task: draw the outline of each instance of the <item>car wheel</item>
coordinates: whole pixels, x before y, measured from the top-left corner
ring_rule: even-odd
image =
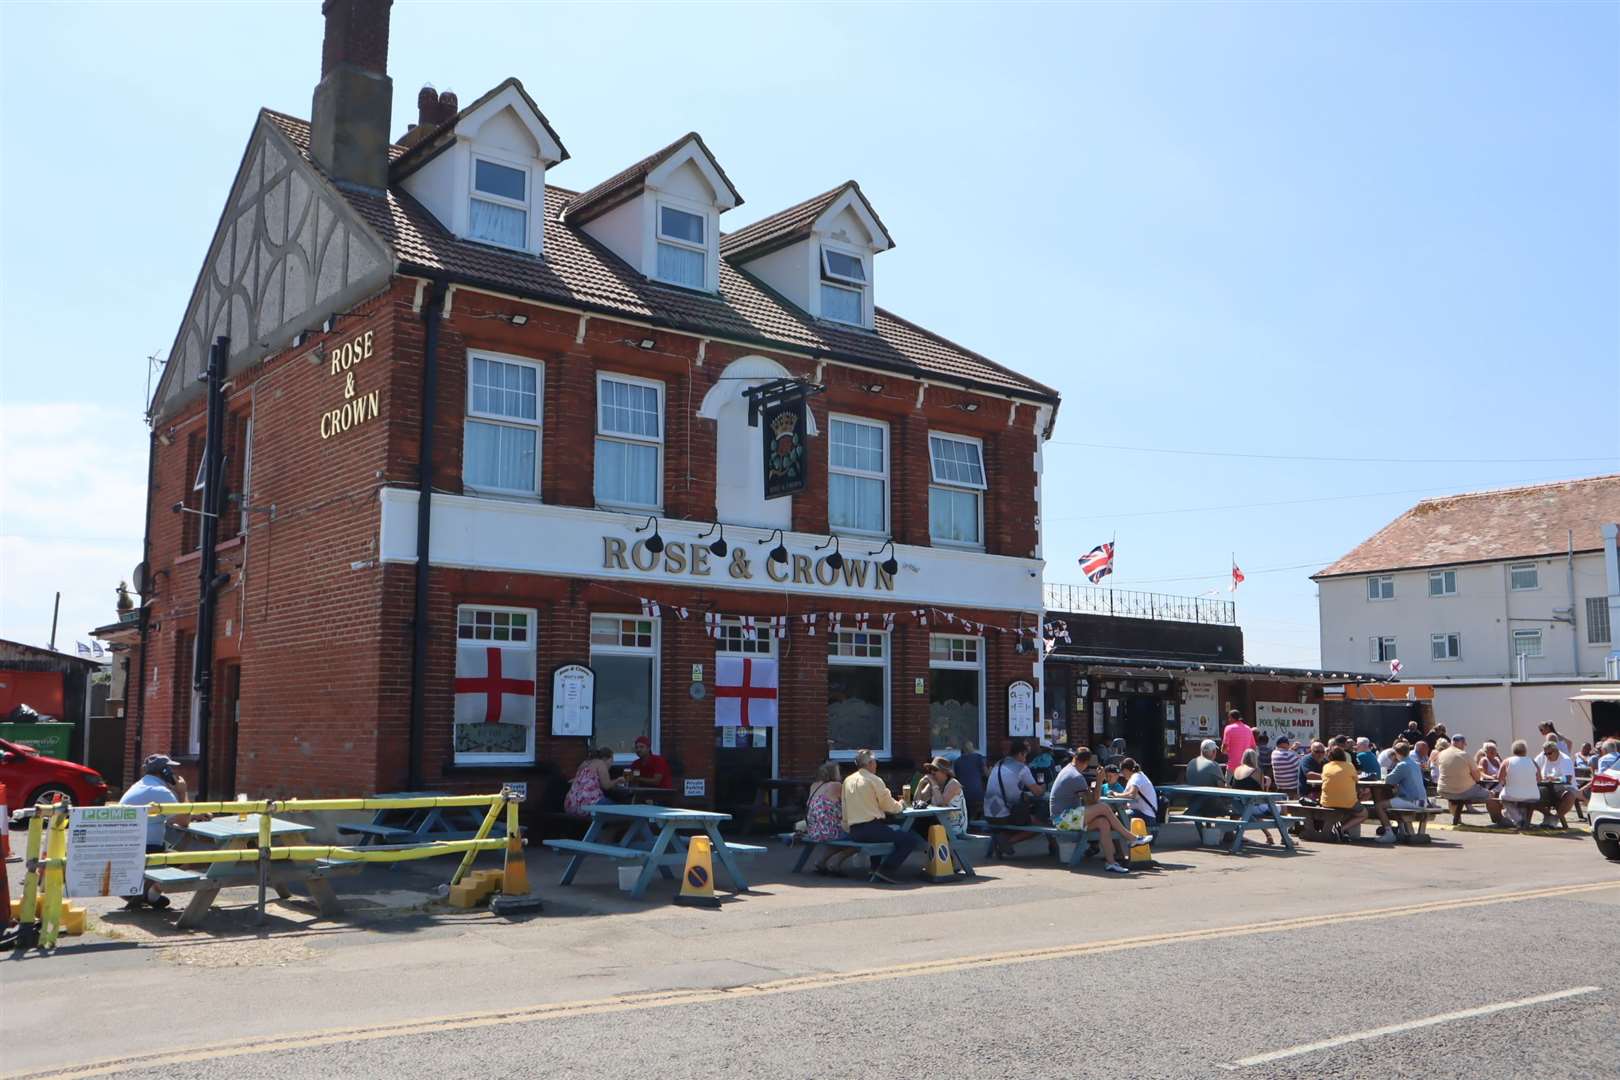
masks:
[[[74,800],[73,791],[67,786],[56,783],[48,783],[35,790],[28,799],[26,805],[31,806],[41,803],[52,803],[59,794],[64,803],[72,804]]]
[[[1610,835],[1608,836],[1597,836],[1596,842],[1600,852],[1608,859],[1620,862],[1620,835]]]

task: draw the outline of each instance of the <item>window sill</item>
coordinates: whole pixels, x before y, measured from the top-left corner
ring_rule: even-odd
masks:
[[[662,517],[664,513],[663,506],[641,506],[630,504],[615,504],[598,502],[594,504],[594,509],[600,512]]]
[[[444,775],[471,773],[485,773],[493,771],[535,770],[538,766],[538,762],[533,760],[502,763],[485,762],[471,763],[458,763],[445,766],[442,771]]]
[[[543,498],[537,493],[529,493],[497,489],[483,489],[464,483],[463,488],[463,494],[469,497],[543,505]]]
[[[983,553],[987,552],[985,546],[981,544],[966,543],[930,537],[930,542],[932,546],[954,550]]]

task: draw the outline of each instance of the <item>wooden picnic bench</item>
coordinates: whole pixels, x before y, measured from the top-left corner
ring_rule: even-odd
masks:
[[[587,808],[592,820],[583,840],[560,838],[544,840],[544,845],[571,856],[559,884],[570,885],[587,857],[639,862],[643,868],[630,892],[632,898],[641,899],[655,874],[673,880],[673,868],[684,865],[689,844],[688,832],[707,834],[715,862],[725,869],[737,891],[746,892],[749,886],[733,856],[765,853],[764,846],[726,842],[717,826],[730,818],[726,814],[644,804],[618,804],[602,801]],[[610,842],[604,831],[612,825],[625,829],[617,842]]]
[[[1301,819],[1282,816],[1279,807],[1286,796],[1279,791],[1182,785],[1166,785],[1159,788],[1160,798],[1172,800],[1192,800],[1187,809],[1167,814],[1166,824],[1190,824],[1195,827],[1200,847],[1206,843],[1206,831],[1217,830],[1217,837],[1231,836],[1229,850],[1235,854],[1242,851],[1246,832],[1276,830],[1285,849],[1291,852],[1295,850],[1291,832],[1293,826],[1303,824]],[[1264,804],[1266,812],[1260,816],[1212,812],[1208,809],[1192,810],[1191,805],[1207,806],[1215,803],[1228,810],[1235,807],[1244,812],[1254,804]]]
[[[238,863],[214,862],[205,870],[193,870],[177,866],[157,866],[146,870],[143,877],[165,894],[191,891],[192,897],[175,925],[188,930],[200,924],[222,889],[257,884],[259,871],[256,861]],[[272,861],[267,868],[268,881],[282,900],[291,899],[293,885],[304,886],[322,916],[335,917],[343,910],[327,879],[335,874],[359,871],[360,865],[353,861],[320,859],[310,862]],[[194,821],[180,828],[193,847],[229,850],[253,846],[257,838],[257,815],[248,815],[240,821],[227,816],[210,821]],[[273,818],[271,825],[274,845],[296,841],[314,827]]]
[[[1420,809],[1391,807],[1386,804],[1384,808],[1396,828],[1397,842],[1421,844],[1431,843],[1432,838],[1427,831],[1429,821],[1446,812],[1442,808],[1433,806]],[[1288,820],[1303,822],[1305,837],[1315,840],[1325,840],[1333,838],[1329,828],[1333,822],[1347,819],[1355,811],[1348,809],[1327,807],[1316,804],[1289,802],[1283,805],[1292,814],[1299,815]],[[1369,813],[1369,820],[1375,820],[1375,802],[1365,801],[1359,805]]]
[[[793,873],[802,873],[816,847],[823,847],[856,851],[868,858],[872,863],[893,853],[894,845],[888,842],[866,843],[847,839],[814,841],[806,839],[799,841],[803,849],[793,868]],[[989,836],[965,833],[950,837],[950,852],[952,865],[957,873],[970,878],[978,876],[962,849],[966,843],[991,841]],[[922,817],[938,817],[949,812],[949,808],[937,808],[921,809],[915,808],[904,811],[901,816],[903,821]]]

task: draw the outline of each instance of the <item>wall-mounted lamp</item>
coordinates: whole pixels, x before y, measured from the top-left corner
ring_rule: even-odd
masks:
[[[511,325],[520,327],[526,325],[529,320],[529,316],[522,314],[513,314],[506,317]]]
[[[826,564],[835,571],[841,570],[844,561],[841,554],[839,538],[834,535],[830,535],[826,544],[816,546],[814,550],[819,551],[831,547],[833,551],[825,559]]]
[[[864,384],[862,387],[866,392],[874,394],[880,394],[884,389],[884,384],[880,383]]]
[[[699,541],[714,533],[718,530],[719,534],[718,538],[708,546],[711,553],[718,557],[724,557],[729,549],[724,537],[723,524],[715,522],[709,530],[699,536]]]
[[[648,551],[656,555],[664,550],[665,544],[658,530],[656,517],[650,516],[644,525],[633,530],[638,534],[646,531],[651,530],[651,535],[645,542],[645,546]]]
[[[889,558],[879,564],[880,569],[886,574],[892,577],[898,572],[899,565],[893,551],[894,545],[892,539],[876,550],[867,552],[868,556],[874,556],[880,554],[886,549],[890,552]]]
[[[977,412],[981,406],[976,402],[966,402],[964,403],[953,403],[946,407],[969,413]]]
[[[769,560],[777,564],[786,565],[789,561],[789,554],[782,540],[784,535],[782,529],[776,529],[771,536],[756,541],[757,544],[766,544],[774,537],[780,541],[768,553]]]
[[[1079,683],[1079,693],[1081,698],[1084,699],[1088,696],[1090,686],[1089,682],[1086,678],[1082,678]]]

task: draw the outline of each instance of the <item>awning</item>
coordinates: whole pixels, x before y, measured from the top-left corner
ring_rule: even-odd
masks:
[[[1578,694],[1570,697],[1568,701],[1585,703],[1594,702],[1615,702],[1620,703],[1620,683],[1612,687],[1583,687]]]

